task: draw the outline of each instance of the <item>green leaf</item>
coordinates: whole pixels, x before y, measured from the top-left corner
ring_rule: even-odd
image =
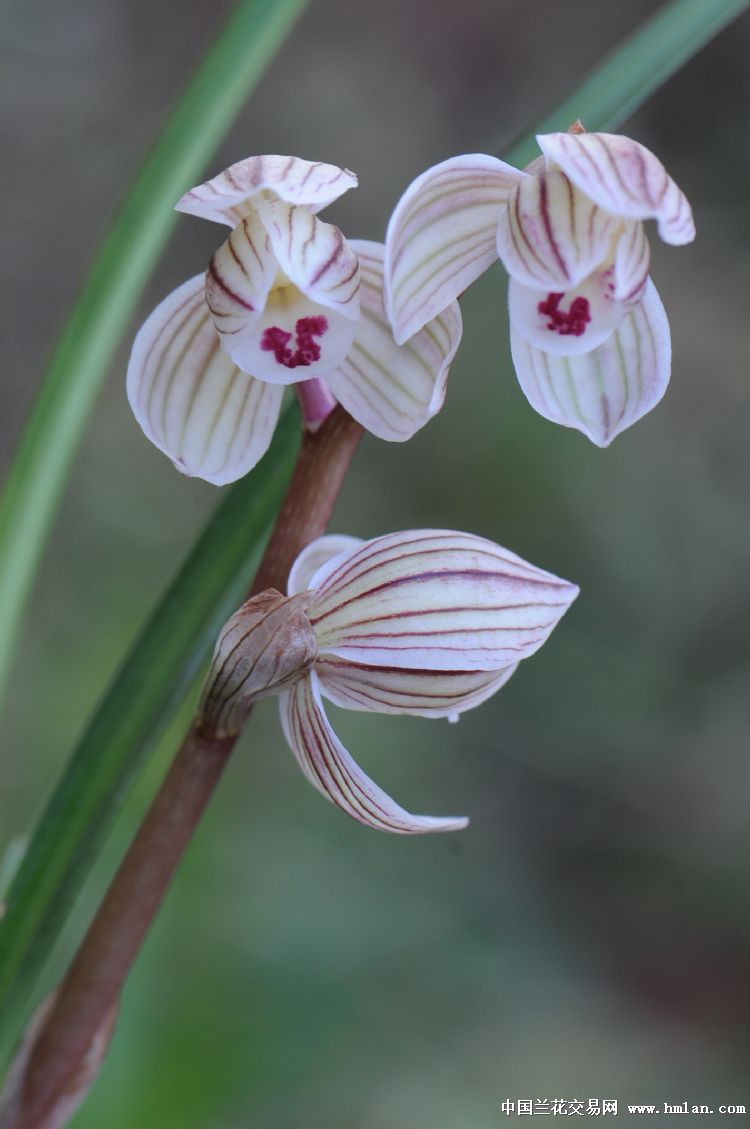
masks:
[[[71,907],[87,876],[104,837],[147,756],[210,651],[221,626],[243,599],[293,468],[300,431],[299,412],[294,404],[284,413],[268,452],[254,471],[230,489],[182,567],[141,632],[84,733],[60,783],[43,815],[8,893],[7,911],[0,928],[0,1061],[9,1052],[23,1022],[30,994]]]
[[[50,363],[10,470],[0,506],[0,702],[4,695],[18,632],[42,551],[73,460],[97,394],[150,273],[176,220],[173,204],[198,178],[307,0],[242,0],[202,63],[135,180],[102,245]]]

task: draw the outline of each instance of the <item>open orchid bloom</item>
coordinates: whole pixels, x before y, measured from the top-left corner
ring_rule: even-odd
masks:
[[[453,158],[425,172],[405,192],[391,218],[386,243],[386,300],[396,339],[402,342],[458,295],[499,256],[510,275],[509,300],[513,358],[521,386],[531,402],[544,416],[582,431],[601,447],[652,408],[665,392],[670,373],[669,331],[663,307],[649,279],[649,248],[642,220],[654,218],[663,241],[679,245],[693,240],[695,232],[689,202],[655,156],[639,143],[618,135],[572,131],[538,136],[543,156],[522,173],[492,158],[475,155]]]
[[[490,541],[468,534],[441,529],[399,532],[367,541],[330,535],[313,542],[300,554],[290,573],[287,597],[272,591],[250,600],[229,620],[219,639],[203,697],[203,715],[219,734],[237,732],[252,701],[267,693],[279,693],[283,733],[308,780],[341,810],[372,827],[401,834],[453,830],[466,826],[465,818],[435,818],[408,814],[365,775],[337,738],[326,715],[322,697],[348,709],[452,719],[484,701],[509,680],[520,661],[538,650],[579,592],[577,587],[532,565]]]
[[[136,337],[128,369],[128,396],[136,418],[149,439],[173,460],[180,471],[220,485],[236,480],[252,468],[268,448],[278,417],[285,385],[321,378],[357,421],[381,439],[406,440],[442,406],[448,369],[461,337],[461,321],[457,303],[450,303],[407,343],[399,347],[393,339],[383,303],[383,249],[380,244],[346,240],[338,228],[319,219],[315,213],[357,182],[347,170],[273,155],[244,160],[182,198],[177,209],[233,226],[229,237],[213,256],[206,275],[195,276],[167,297],[150,315]]]

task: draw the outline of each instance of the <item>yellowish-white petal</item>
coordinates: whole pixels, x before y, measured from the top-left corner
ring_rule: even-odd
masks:
[[[324,711],[316,676],[314,672],[284,693],[280,700],[281,721],[286,739],[307,779],[330,801],[349,816],[374,829],[401,834],[413,834],[459,830],[465,827],[469,820],[459,817],[439,818],[409,814],[369,778],[357,764],[336,736]]]
[[[356,240],[351,243],[359,259],[361,282],[361,312],[352,347],[343,362],[326,376],[327,383],[336,398],[359,423],[379,438],[391,441],[406,441],[440,410],[444,401],[448,372],[460,341],[462,324],[458,303],[454,301],[402,345],[396,343],[385,312],[383,290],[384,248],[382,244]]]
[[[220,485],[242,478],[259,460],[269,446],[279,414],[283,389],[259,381],[241,371],[222,350],[205,299],[203,274],[189,280],[167,297],[152,313],[136,336],[128,368],[127,395],[137,420],[147,437],[174,462],[181,472]]]
[[[375,538],[325,568],[311,581],[317,589],[308,610],[321,652],[362,664],[407,669],[498,671],[537,651],[577,594],[577,587],[531,565],[509,551],[483,538],[450,530],[410,530]]]
[[[176,205],[176,210],[235,227],[251,210],[260,193],[272,193],[289,203],[303,206],[314,212],[321,210],[351,188],[357,187],[357,176],[349,170],[321,162],[310,162],[297,157],[266,155],[251,157],[235,163],[212,179],[188,191]]]
[[[693,240],[695,231],[691,208],[684,194],[655,155],[640,143],[621,135],[585,133],[555,133],[538,136],[537,140],[546,158],[565,173],[568,178],[594,202],[616,215],[633,219],[656,218],[660,238],[671,244],[684,244]]]
[[[521,284],[539,290],[565,291],[577,285],[605,261],[613,234],[622,221],[599,207],[585,194],[578,190],[562,172],[543,172],[519,182],[512,192],[498,227],[498,253],[508,273]]]
[[[280,270],[295,286],[313,302],[354,321],[359,318],[359,289],[360,283],[357,255],[338,227],[320,220],[306,208],[292,206],[279,200],[263,201],[260,214],[270,241],[272,252]]]
[[[287,591],[290,596],[300,594],[310,589],[322,568],[344,554],[350,553],[363,543],[362,539],[344,535],[329,534],[319,538],[308,544],[295,560],[288,578]]]
[[[456,720],[460,714],[483,703],[506,683],[516,669],[517,663],[498,671],[454,671],[393,668],[357,663],[331,656],[319,656],[315,666],[323,694],[342,708],[383,713],[407,714],[434,718],[445,717]]]
[[[571,357],[555,356],[533,347],[512,329],[511,346],[514,364],[521,387],[533,407],[547,419],[581,431],[598,446],[605,447],[620,433],[652,409],[663,396],[669,382],[671,363],[670,333],[666,314],[653,283],[649,281],[641,301],[632,308],[608,340],[590,353]]]
[[[391,216],[386,237],[386,306],[397,343],[402,343],[437,316],[491,265],[497,256],[496,241],[497,224],[512,188],[525,175],[497,158],[481,154],[468,154],[444,161],[421,174],[405,191]]]

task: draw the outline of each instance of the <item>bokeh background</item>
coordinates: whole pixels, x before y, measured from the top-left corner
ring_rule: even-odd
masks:
[[[374,777],[413,811],[469,813],[472,825],[461,835],[410,840],[371,833],[336,813],[305,783],[282,740],[273,701],[257,709],[130,982],[111,1056],[75,1129],[493,1129],[505,1120],[501,1100],[525,1097],[750,1103],[747,1067],[750,984],[748,693],[750,407],[748,306],[750,251],[749,16],[726,31],[628,122],[626,130],[657,151],[694,203],[700,238],[685,250],[653,246],[653,273],[672,320],[674,379],[664,403],[605,452],[537,416],[522,397],[509,364],[503,272],[493,269],[464,299],[465,336],[442,414],[405,447],[365,439],[336,512],[334,529],[364,536],[418,525],[460,527],[488,536],[581,585],[582,595],[549,642],[492,701],[456,725],[334,712],[337,729]],[[207,172],[255,152],[287,152],[342,163],[358,171],[361,186],[326,213],[351,235],[381,239],[394,200],[417,172],[454,152],[502,150],[657,4],[648,0],[319,0],[311,4]],[[116,202],[229,5],[225,0],[9,0],[0,15],[3,163],[3,279],[2,454],[6,464],[54,340]],[[3,729],[0,810],[3,844],[26,833],[120,657],[219,497],[215,488],[182,478],[142,437],[125,404],[123,348],[96,411],[60,513],[27,624]],[[212,226],[184,217],[143,300],[142,312],[205,262],[217,239]],[[167,739],[120,822],[58,955],[59,970],[170,756]]]

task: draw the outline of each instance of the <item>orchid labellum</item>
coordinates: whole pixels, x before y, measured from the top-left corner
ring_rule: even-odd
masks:
[[[580,430],[601,447],[651,409],[663,395],[670,376],[671,350],[667,316],[649,276],[649,247],[642,220],[655,218],[661,238],[671,244],[691,242],[695,234],[690,205],[659,161],[647,148],[623,136],[574,130],[537,137],[543,155],[523,173],[494,158],[476,154],[453,158],[426,171],[406,190],[391,218],[386,243],[387,305],[397,341],[404,342],[459,294],[499,257],[510,275],[509,304],[512,355],[519,381],[530,402],[546,418]]]
[[[272,590],[250,600],[229,620],[218,641],[203,697],[203,718],[218,736],[237,733],[252,702],[265,694],[279,694],[282,724],[286,738],[307,779],[338,807],[362,823],[388,832],[409,833],[455,830],[465,826],[467,819],[414,816],[405,811],[365,775],[335,735],[324,710],[323,695],[341,707],[375,712],[452,719],[484,701],[508,681],[520,662],[540,648],[578,593],[578,587],[532,565],[490,541],[469,534],[443,530],[412,530],[365,540],[330,535],[313,542],[298,557],[290,573],[287,598]]]
[[[357,183],[348,170],[291,157],[267,156],[245,159],[184,196],[177,205],[178,210],[231,226],[231,234],[213,256],[205,275],[196,275],[167,297],[151,314],[136,337],[128,370],[128,396],[136,418],[149,439],[173,460],[180,471],[222,485],[246,474],[267,450],[279,415],[285,385],[314,379],[323,380],[327,388],[364,427],[385,440],[406,440],[442,406],[448,369],[460,341],[461,323],[457,303],[450,303],[404,346],[394,342],[383,304],[383,245],[345,238],[338,228],[319,219],[316,213]]]

